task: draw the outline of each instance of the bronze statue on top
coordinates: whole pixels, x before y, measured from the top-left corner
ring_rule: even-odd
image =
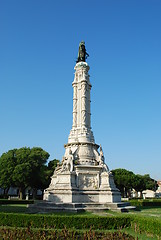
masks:
[[[84,41],[81,41],[79,45],[78,57],[76,62],[78,63],[79,62],[85,62],[87,58],[88,56],[89,58],[89,54],[86,52],[85,43]]]

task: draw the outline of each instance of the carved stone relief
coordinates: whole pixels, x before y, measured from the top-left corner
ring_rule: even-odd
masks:
[[[90,189],[95,190],[93,189],[98,189],[98,179],[96,174],[79,174],[78,177],[78,187],[81,189]]]

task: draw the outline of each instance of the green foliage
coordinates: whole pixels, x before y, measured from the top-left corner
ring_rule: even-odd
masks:
[[[75,215],[68,216],[62,215],[64,216],[56,215],[43,215],[37,214],[33,215],[29,214],[12,214],[0,213],[0,221],[2,226],[7,226],[19,228],[19,227],[24,228],[24,227],[29,228],[33,228],[40,229],[38,228],[49,229],[72,229],[74,232],[74,229],[80,230],[87,229],[101,230],[99,231],[106,230],[115,229],[132,228],[136,232],[145,232],[150,234],[154,234],[160,236],[161,234],[161,221],[160,219],[145,217],[140,217],[132,215],[128,215],[104,217],[91,216]]]
[[[8,188],[12,186],[15,186],[19,188],[20,195],[22,198],[22,195],[26,187],[37,188],[39,188],[44,180],[44,176],[42,173],[44,169],[43,167],[47,161],[48,157],[49,159],[49,154],[41,148],[37,147],[29,148],[25,147],[23,148],[10,150],[6,153],[2,154],[0,158],[0,186],[3,188]]]
[[[14,150],[9,150],[7,153],[3,153],[1,157],[0,158],[0,184],[1,188],[7,189],[6,188],[10,189],[9,188],[12,184],[13,186],[13,181],[12,176],[16,162],[16,158],[15,156],[17,149],[12,149]]]
[[[147,189],[152,190],[156,190],[157,184],[157,183],[154,179],[150,178],[150,175],[148,174],[143,175],[143,176],[138,174],[136,175],[135,176],[133,184],[133,188],[137,191],[141,191],[142,193],[142,191]]]
[[[17,165],[16,165],[14,169],[12,178],[15,185],[15,186],[20,187],[25,189],[29,184],[29,183],[31,176],[31,171],[32,173],[31,167],[29,163],[22,163]]]
[[[137,229],[137,231],[143,232],[142,231],[147,233],[152,234],[159,236],[161,236],[161,220],[159,219],[154,218],[142,217],[135,216],[131,222],[131,227],[134,229],[138,228]]]
[[[156,189],[157,183],[155,180],[150,178],[149,174],[143,175],[143,176],[138,174],[136,175],[131,171],[129,171],[125,169],[114,169],[116,170],[112,170],[112,171],[114,178],[115,183],[117,187],[121,192],[122,196],[125,197],[129,191],[133,188],[137,191],[143,192],[142,191],[147,189],[154,190]]]
[[[146,185],[144,177],[142,175],[136,174],[138,175],[135,175],[133,183],[133,185],[132,185],[135,190],[138,191],[142,192],[142,191],[146,189]]]
[[[60,161],[56,159],[52,160],[48,163],[48,170],[52,171],[52,175],[57,165]]]
[[[57,166],[58,163],[59,165],[60,161],[56,159],[49,161],[48,166],[46,168],[45,174],[44,178],[46,183],[46,187],[48,187],[50,183],[51,179],[52,174],[53,176],[54,171]]]
[[[18,187],[19,189],[20,198],[21,198],[26,188],[28,187],[32,188],[34,193],[36,193],[37,188],[42,190],[49,186],[50,180],[51,182],[51,177],[59,161],[55,159],[51,161],[46,166],[47,159],[49,158],[49,154],[40,147],[35,147],[31,148],[23,147],[24,148],[10,150],[2,155],[0,158],[0,187],[5,189],[7,196],[7,192],[11,186],[14,187]]]
[[[131,201],[130,199],[130,204],[133,206],[147,206],[151,207],[149,206],[154,207],[161,207],[161,199],[148,199],[142,200],[144,199],[135,200],[137,199],[132,199]]]
[[[112,170],[112,171],[114,178],[115,183],[117,187],[121,192],[122,196],[126,197],[125,196],[125,194],[132,188],[135,176],[136,175],[132,172],[125,169],[114,169],[116,170]]]
[[[143,179],[145,184],[145,188],[143,190],[149,189],[150,190],[156,190],[157,182],[153,179],[151,179],[149,174],[145,174],[147,175],[143,175]]]
[[[73,215],[69,216],[51,215],[43,215],[37,214],[33,215],[25,214],[14,214],[0,213],[0,219],[1,225],[7,226],[18,227],[26,227],[31,226],[34,228],[48,228],[63,229],[64,227],[78,229],[90,229],[91,226],[94,229],[117,229],[121,227],[130,226],[131,222],[131,217],[129,216],[120,216],[114,217],[116,216],[108,217],[95,217],[91,216]]]

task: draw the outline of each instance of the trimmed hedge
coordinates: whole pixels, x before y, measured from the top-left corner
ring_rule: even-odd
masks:
[[[2,226],[19,227],[51,229],[65,229],[63,228],[72,229],[85,229],[104,230],[117,229],[128,228],[132,228],[136,232],[144,232],[161,236],[161,220],[159,219],[148,217],[140,217],[131,215],[113,216],[107,217],[93,216],[73,215],[69,216],[51,215],[46,215],[34,214],[36,215],[28,214],[24,214],[4,213],[0,213],[0,225]]]
[[[135,200],[137,199],[133,199],[129,201],[132,206],[144,206],[157,207],[161,207],[161,199],[148,199],[142,200],[144,199]]]
[[[139,228],[142,231],[146,231],[150,233],[161,234],[161,220],[152,218],[145,217],[127,216],[116,216],[104,217],[82,216],[64,216],[52,215],[54,216],[48,215],[40,215],[16,214],[8,213],[10,214],[2,213],[0,215],[0,222],[1,226],[23,227],[42,228],[46,228],[63,229],[64,227],[68,228],[81,229],[90,229],[91,227],[94,229],[116,229],[120,228],[129,227],[131,226],[135,228]]]
[[[116,229],[130,226],[132,218],[129,216],[117,216],[105,217],[81,216],[75,215],[77,216],[69,216],[47,215],[41,215],[37,214],[33,215],[29,214],[24,214],[4,213],[0,213],[0,224],[1,226],[22,227],[27,227],[29,226],[33,228],[46,228],[63,229],[64,227],[68,228],[81,229],[90,229],[91,227],[94,229]]]
[[[19,199],[15,200],[1,199],[0,200],[0,205],[13,204],[34,204],[34,200],[17,200]]]

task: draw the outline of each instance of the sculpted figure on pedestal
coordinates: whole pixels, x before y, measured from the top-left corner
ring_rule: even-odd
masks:
[[[101,144],[100,147],[100,163],[103,164],[104,162],[104,156]]]
[[[63,158],[62,165],[62,171],[68,171],[72,172],[73,170],[73,160],[74,158],[70,147],[68,157],[67,158]]]
[[[99,166],[100,164],[103,168],[103,171],[107,171],[108,173],[109,170],[107,166],[104,162],[105,159],[104,156],[101,144],[100,146],[100,151],[99,162]]]
[[[89,55],[86,51],[85,44],[84,40],[83,42],[82,40],[79,45],[79,49],[78,54],[77,63],[80,62],[85,62],[87,58]]]

